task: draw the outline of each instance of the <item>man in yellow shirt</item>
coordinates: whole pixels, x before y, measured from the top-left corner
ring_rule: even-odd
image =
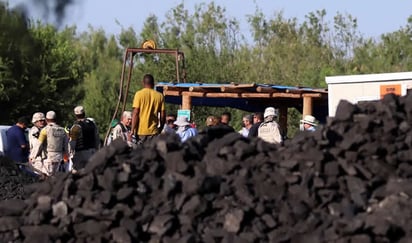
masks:
[[[143,88],[135,93],[133,102],[132,125],[131,129],[132,135],[136,136],[138,144],[141,144],[151,139],[160,133],[164,125],[165,121],[165,110],[164,97],[161,93],[154,90],[154,77],[150,74],[146,74],[143,78]]]

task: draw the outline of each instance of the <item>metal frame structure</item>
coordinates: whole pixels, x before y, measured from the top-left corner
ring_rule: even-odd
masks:
[[[120,81],[119,92],[117,104],[114,113],[110,122],[117,118],[119,111],[120,106],[122,105],[120,114],[122,114],[125,109],[127,101],[127,95],[129,91],[131,79],[133,71],[134,63],[134,57],[138,54],[146,53],[151,54],[166,54],[171,55],[175,57],[176,77],[176,83],[186,82],[186,77],[185,62],[184,53],[176,49],[159,49],[137,48],[127,48],[124,55],[123,64]],[[106,134],[104,142],[106,144],[111,128],[109,123],[109,127]],[[179,62],[183,63],[182,64],[182,71],[179,67]],[[127,78],[126,80],[126,70],[128,67]]]

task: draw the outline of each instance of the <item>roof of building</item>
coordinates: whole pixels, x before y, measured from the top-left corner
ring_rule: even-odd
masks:
[[[328,93],[327,89],[319,88],[300,87],[268,84],[258,84],[254,83],[248,84],[241,84],[229,83],[223,84],[201,83],[173,83],[161,82],[156,85],[156,90],[163,93],[167,103],[178,104],[182,104],[182,96],[191,96],[191,105],[198,106],[229,107],[253,112],[262,111],[268,106],[272,106],[277,107],[281,106],[292,107],[302,111],[304,97],[313,97],[314,105],[313,113],[318,117],[327,115],[327,110],[328,100],[327,102]]]

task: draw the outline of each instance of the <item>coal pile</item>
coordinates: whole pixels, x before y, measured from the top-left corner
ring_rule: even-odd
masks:
[[[25,185],[29,185],[37,181],[38,179],[24,172],[22,172],[14,162],[6,157],[0,156],[0,200],[15,199],[23,199],[27,196],[24,189]]]
[[[114,141],[111,146],[97,152],[80,174],[63,175],[32,186],[32,196],[24,201],[18,200],[0,202],[0,241],[23,242],[207,242],[343,242],[412,242],[412,180],[412,95],[400,98],[388,94],[382,101],[362,103],[356,106],[342,101],[337,110],[337,116],[314,133],[304,132],[280,146],[268,144],[258,139],[249,140],[235,133],[222,134],[226,131],[211,129],[181,145],[175,136],[160,137],[144,147],[131,151],[122,141]]]

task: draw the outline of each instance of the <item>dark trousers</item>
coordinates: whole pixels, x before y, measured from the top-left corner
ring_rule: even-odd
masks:
[[[157,136],[159,135],[157,134],[153,134],[155,135],[139,135],[138,138],[137,144],[143,144],[151,141]]]

